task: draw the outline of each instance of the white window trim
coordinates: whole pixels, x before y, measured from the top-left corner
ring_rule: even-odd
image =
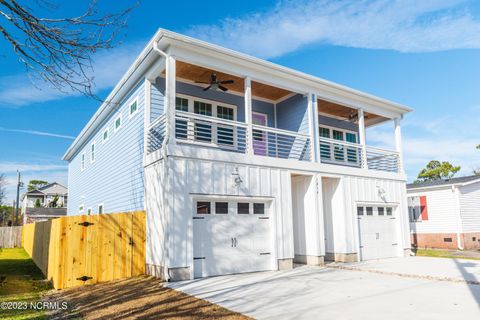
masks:
[[[96,143],[94,141],[92,144],[91,142],[90,149],[90,163],[94,163],[96,159],[96,151],[97,151],[96,147]],[[92,149],[93,147],[93,151],[92,153]]]
[[[109,140],[110,136],[109,128],[107,128],[103,131],[102,136],[102,143],[106,143]],[[106,131],[107,135],[107,137],[105,140],[104,135]]]
[[[238,117],[237,106],[219,101],[213,100],[177,93],[176,97],[180,98],[187,99],[188,103],[188,112],[195,116],[194,109],[194,101],[210,104],[212,105],[212,117],[222,120],[221,118],[218,118],[217,108],[218,106],[225,107],[233,109],[233,121],[238,121],[237,118]],[[237,127],[233,126],[233,145],[223,144],[219,144],[217,140],[218,139],[217,130],[218,126],[222,127],[221,124],[211,124],[212,129],[211,133],[212,137],[211,142],[200,141],[196,141],[193,137],[188,137],[188,140],[179,139],[178,142],[186,142],[209,146],[214,146],[229,149],[237,149]],[[187,125],[189,130],[193,132],[194,123],[189,122]]]
[[[85,162],[86,158],[86,154],[84,151],[81,155],[81,171],[84,171],[86,167],[86,163]]]
[[[97,210],[100,215],[100,211],[99,209],[101,205],[102,207],[102,214],[106,213],[105,212],[105,207],[103,202],[101,203],[99,203],[97,207]]]
[[[248,215],[253,215],[258,216],[269,217],[271,200],[267,199],[253,199],[249,198],[243,199],[229,197],[221,198],[214,197],[214,198],[195,197],[193,199],[194,203],[193,208],[193,216],[200,216],[217,215],[215,203],[218,202],[227,202],[228,204],[228,215],[238,215],[238,203],[249,203],[249,211]],[[210,203],[210,214],[197,214],[197,202],[206,202]],[[254,214],[254,203],[264,203],[264,214]],[[221,216],[226,216],[227,214],[217,214]],[[248,214],[240,214],[240,216],[244,215]]]
[[[93,212],[91,207],[88,207],[86,210],[86,214],[89,215],[91,215]],[[90,214],[89,212],[90,210]]]
[[[113,124],[114,130],[114,132],[116,132],[120,130],[122,128],[123,124],[123,118],[121,112],[115,119]],[[120,125],[117,129],[116,124],[116,123],[119,118],[120,120]]]
[[[82,205],[79,205],[79,213],[84,213],[85,209],[85,208],[84,204],[80,204]]]
[[[133,117],[134,115],[138,113],[139,108],[139,104],[138,97],[137,95],[136,97],[130,100],[127,105],[128,105],[128,110],[129,118]],[[132,113],[131,112],[131,105],[136,102],[136,106],[137,106],[136,110]]]
[[[358,133],[354,131],[346,129],[335,127],[327,125],[319,124],[319,129],[321,128],[325,128],[330,130],[330,138],[328,139],[334,139],[332,130],[334,130],[345,133],[344,134],[344,140],[337,140],[340,141],[349,142],[345,140],[346,136],[346,133],[350,133],[355,135],[356,141],[357,141],[356,144],[359,144],[358,139]],[[322,138],[324,137],[319,137]]]

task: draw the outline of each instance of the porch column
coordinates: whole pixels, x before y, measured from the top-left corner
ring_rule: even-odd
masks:
[[[401,134],[401,117],[394,119],[394,123],[395,141],[396,150],[398,154],[398,172],[400,173],[404,173],[403,162],[402,139]]]
[[[317,98],[315,94],[309,92],[309,115],[311,145],[312,157],[312,162],[320,162],[320,147],[319,134],[318,111],[318,107]]]
[[[170,55],[168,55],[166,63],[166,77],[165,94],[166,100],[165,111],[167,124],[166,129],[167,131],[168,143],[175,143],[175,121],[176,87],[176,59]]]
[[[361,107],[358,110],[358,115],[359,135],[359,140],[362,150],[362,157],[361,155],[362,161],[362,167],[368,169],[367,157],[366,152],[366,141],[365,122],[364,111]]]
[[[252,106],[251,83],[251,79],[247,76],[245,79],[245,98],[244,96],[245,104],[245,120],[247,125],[246,140],[246,154],[253,154],[253,139]]]

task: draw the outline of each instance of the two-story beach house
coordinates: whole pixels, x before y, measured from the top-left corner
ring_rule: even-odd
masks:
[[[189,279],[224,274],[292,268],[295,263],[319,265],[325,260],[354,261],[401,256],[410,248],[406,187],[403,168],[400,124],[403,115],[411,110],[404,106],[263,60],[166,30],[159,30],[84,128],[64,155],[69,164],[69,214],[102,213],[137,210],[147,210],[147,273],[169,280]],[[384,150],[366,145],[366,131],[369,127],[391,121],[396,150]]]

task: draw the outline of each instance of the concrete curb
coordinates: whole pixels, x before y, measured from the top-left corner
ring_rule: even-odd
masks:
[[[462,280],[454,278],[446,277],[427,276],[423,275],[417,275],[401,273],[393,272],[389,272],[377,270],[369,269],[363,269],[354,267],[335,265],[326,265],[325,268],[330,268],[344,270],[356,271],[373,273],[387,275],[397,276],[409,278],[423,279],[428,280],[442,281],[458,283],[462,283],[472,285],[480,285],[480,281],[466,280]]]

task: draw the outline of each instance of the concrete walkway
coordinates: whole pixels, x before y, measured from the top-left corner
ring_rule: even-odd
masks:
[[[368,270],[395,270],[395,259],[363,263],[359,270],[347,270],[324,267],[311,267],[305,266],[286,271],[266,272],[215,277],[183,282],[171,283],[168,286],[258,319],[416,319],[480,319],[480,285],[471,285],[456,282],[431,280],[414,277],[405,277],[362,270],[368,266]],[[415,256],[396,263],[405,264],[401,271],[416,270],[420,264],[437,273],[449,259],[423,258],[419,262]],[[456,272],[451,268],[446,274],[459,276],[463,271]],[[471,267],[465,266],[471,273]]]
[[[366,261],[357,263],[343,264],[345,266],[352,268],[363,270],[376,271],[380,272],[415,276],[427,278],[432,278],[480,284],[480,260],[453,259],[445,258],[419,257],[406,257],[404,258],[396,258],[377,260]],[[341,267],[342,263],[337,265]]]

